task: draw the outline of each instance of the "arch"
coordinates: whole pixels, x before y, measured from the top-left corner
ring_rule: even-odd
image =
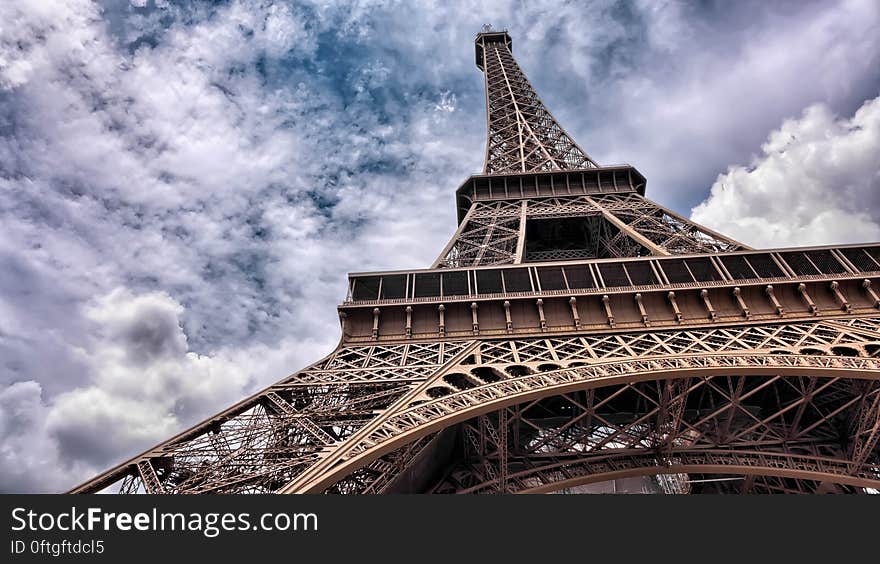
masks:
[[[466,374],[457,372],[450,372],[443,376],[443,381],[458,390],[463,390],[470,389],[477,386],[479,384],[467,376]]]
[[[541,474],[545,479],[564,466],[567,473],[564,478],[529,487],[522,488],[510,493],[547,493],[564,488],[628,477],[664,474],[735,474],[759,476],[774,476],[832,482],[857,487],[880,488],[880,474],[871,475],[863,472],[858,475],[847,474],[847,461],[821,457],[815,457],[782,453],[726,450],[712,451],[676,451],[670,456],[677,461],[668,464],[660,464],[655,453],[617,453],[537,467],[510,475],[508,484],[515,484]],[[496,484],[497,480],[478,485],[460,493],[478,493]]]
[[[319,463],[295,481],[281,489],[281,493],[318,493],[358,468],[395,449],[423,436],[468,419],[518,403],[569,392],[649,380],[662,380],[698,377],[709,375],[724,376],[820,376],[850,379],[880,379],[880,360],[867,357],[840,357],[828,355],[772,355],[750,352],[735,354],[716,354],[615,360],[586,366],[520,376],[486,384],[466,391],[449,394],[403,410],[388,418],[368,425],[353,438],[354,446],[345,451],[346,455],[342,462],[332,466]]]
[[[846,357],[858,356],[860,355],[860,351],[858,347],[850,345],[833,345],[831,349],[832,354],[839,356],[848,356]]]
[[[527,366],[523,365],[513,364],[505,367],[504,371],[511,377],[520,377],[535,373],[532,369]]]
[[[452,394],[454,393],[453,389],[446,386],[435,386],[427,389],[426,394],[431,398],[435,399]]]
[[[487,366],[482,366],[471,369],[471,373],[482,382],[489,383],[496,382],[506,377],[494,368]]]

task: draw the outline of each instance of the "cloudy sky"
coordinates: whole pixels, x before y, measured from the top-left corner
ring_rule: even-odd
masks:
[[[344,297],[347,271],[429,266],[455,228],[454,188],[482,167],[485,122],[482,77],[473,62],[472,38],[484,22],[511,30],[515,56],[560,122],[600,164],[631,163],[648,176],[648,196],[750,245],[775,246],[880,240],[880,4],[874,0],[843,2],[513,2],[286,2],[231,0],[180,8],[164,0],[6,0],[0,3],[0,491],[59,491],[321,357],[335,346],[339,331],[334,306]]]

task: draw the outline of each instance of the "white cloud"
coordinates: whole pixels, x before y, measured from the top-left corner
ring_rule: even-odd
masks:
[[[552,17],[570,17],[553,36],[557,39],[551,64],[537,48],[524,62],[552,110],[590,155],[604,163],[630,162],[648,178],[648,196],[676,209],[689,208],[700,202],[714,177],[732,163],[749,161],[766,132],[786,117],[800,113],[806,106],[822,101],[849,112],[878,91],[880,60],[880,4],[874,0],[852,0],[837,2],[802,2],[796,10],[779,2],[729,2],[712,6],[674,2],[642,2],[634,21],[621,21],[619,25],[585,26],[567,11]],[[613,13],[621,11],[620,6],[606,9]]]
[[[820,104],[809,106],[799,118],[786,120],[779,129],[772,132],[761,148],[763,153],[749,166],[733,166],[716,180],[707,199],[692,211],[691,218],[755,247],[772,247],[872,241],[880,240],[880,96],[863,104],[851,118],[838,119],[827,106]]]
[[[42,390],[39,383],[32,381],[14,383],[0,390],[0,474],[3,478],[0,484],[0,493],[11,493],[33,491],[56,491],[69,484],[69,478],[65,478],[65,470],[73,466],[73,461],[60,459],[57,443],[50,437],[46,427],[47,408],[42,401]]]
[[[98,464],[119,452],[130,452],[135,445],[144,448],[174,434],[181,422],[207,415],[207,408],[226,402],[231,403],[245,395],[250,378],[244,367],[230,362],[220,353],[213,356],[201,355],[189,350],[180,319],[184,309],[168,295],[158,292],[136,295],[125,289],[119,288],[87,305],[85,317],[95,323],[94,341],[88,349],[80,352],[94,377],[89,385],[61,394],[53,400],[48,418],[48,430],[59,440],[62,452],[70,459],[86,459]]]
[[[440,99],[435,106],[436,111],[451,112],[455,111],[456,107],[456,97],[454,92],[444,91],[441,94]]]
[[[95,325],[89,345],[76,351],[91,377],[90,382],[47,399],[38,381],[15,382],[0,392],[0,472],[4,477],[0,491],[58,490],[72,486],[74,482],[102,470],[110,460],[130,456],[176,434],[186,424],[203,418],[221,406],[232,404],[260,387],[250,375],[269,373],[280,375],[291,365],[300,365],[318,349],[329,350],[330,343],[303,339],[293,342],[285,339],[277,349],[263,345],[214,351],[210,356],[190,351],[179,319],[184,309],[167,294],[156,292],[135,295],[127,289],[119,288],[85,306],[85,317]]]

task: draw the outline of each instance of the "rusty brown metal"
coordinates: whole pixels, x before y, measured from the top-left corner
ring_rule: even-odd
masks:
[[[695,223],[645,198],[645,178],[631,165],[601,166],[591,159],[549,113],[513,57],[507,31],[478,33],[475,61],[484,74],[487,104],[487,147],[483,174],[471,176],[457,191],[459,227],[430,269],[350,274],[347,297],[339,307],[342,338],[329,356],[75,488],[72,492],[169,493],[526,493],[591,490],[591,484],[642,476],[649,490],[668,493],[856,493],[880,487],[880,243],[756,250]]]

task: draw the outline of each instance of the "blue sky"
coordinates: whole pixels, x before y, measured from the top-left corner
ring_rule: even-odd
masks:
[[[334,306],[345,296],[345,272],[428,266],[455,229],[454,189],[483,165],[485,122],[482,76],[473,61],[473,36],[485,22],[511,30],[516,57],[557,119],[599,163],[632,163],[648,177],[649,197],[756,247],[880,240],[880,9],[876,1],[756,2],[382,2],[328,3],[233,0],[182,7],[163,1],[8,0],[0,9],[0,491],[59,491],[325,355],[339,340]]]

